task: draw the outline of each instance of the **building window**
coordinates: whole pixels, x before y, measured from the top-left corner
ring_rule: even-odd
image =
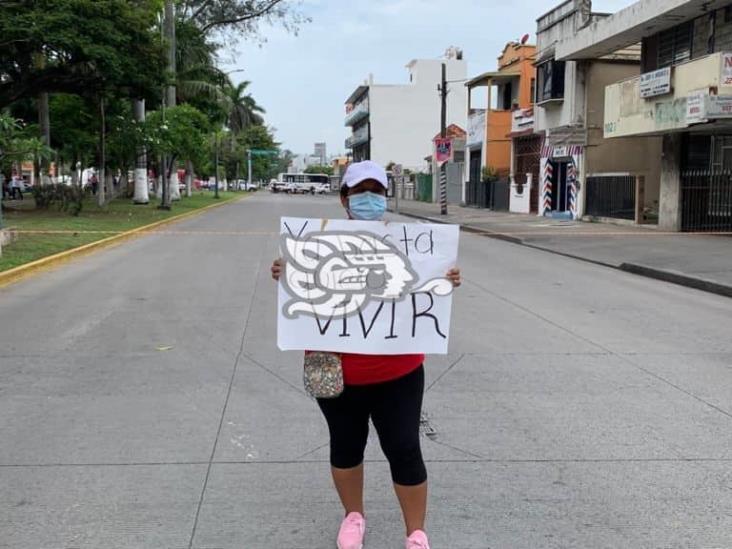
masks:
[[[716,18],[717,12],[713,11],[709,14],[708,23],[707,48],[707,54],[711,54],[715,52],[715,46],[716,24]]]
[[[565,83],[565,69],[566,65],[564,61],[551,60],[541,64],[537,68],[538,86],[536,86],[536,102],[539,103],[554,99],[561,99],[564,97]]]
[[[513,92],[512,85],[509,81],[502,86],[501,95],[501,99],[499,105],[499,110],[511,110],[513,103]]]
[[[532,78],[530,82],[530,102],[533,104],[535,102],[536,92],[536,79]]]
[[[693,21],[690,21],[662,32],[659,35],[658,68],[662,68],[676,65],[691,59],[693,35]]]

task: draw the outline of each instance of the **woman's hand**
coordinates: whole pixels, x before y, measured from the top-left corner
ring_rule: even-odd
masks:
[[[461,272],[459,268],[455,267],[447,271],[446,278],[452,283],[455,288],[459,287],[462,283]]]
[[[274,260],[271,269],[271,275],[274,280],[278,281],[282,273],[283,265],[283,260],[280,258]]]

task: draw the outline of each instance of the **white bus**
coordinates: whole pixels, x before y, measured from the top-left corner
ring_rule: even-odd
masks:
[[[302,193],[319,194],[324,194],[330,191],[330,177],[326,174],[288,173],[280,173],[276,181],[273,181],[270,186],[271,192],[282,192],[294,194]]]

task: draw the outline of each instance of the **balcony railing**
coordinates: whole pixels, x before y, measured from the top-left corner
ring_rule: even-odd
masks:
[[[353,126],[353,125],[369,115],[369,104],[368,99],[364,99],[353,107],[351,111],[346,114],[345,123],[346,126]]]
[[[605,121],[604,134],[606,138],[660,134],[665,132],[682,130],[692,125],[722,118],[732,118],[732,83],[732,52],[719,52],[680,64],[667,71],[657,71],[621,81],[606,87],[604,117]],[[716,91],[712,96],[709,90]]]
[[[351,149],[361,144],[368,142],[369,136],[368,126],[364,126],[358,130],[353,133],[350,137],[345,140],[345,149]]]

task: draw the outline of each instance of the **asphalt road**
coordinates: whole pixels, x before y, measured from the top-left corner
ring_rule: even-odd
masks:
[[[275,288],[267,270],[276,253],[279,216],[341,216],[335,198],[258,195],[109,249],[0,290],[0,547],[17,549],[197,548],[204,549],[332,548],[341,512],[328,476],[327,430],[316,406],[301,391],[301,355],[277,352],[275,341]],[[729,548],[732,540],[732,300],[473,235],[462,234],[460,255],[466,283],[456,295],[449,356],[428,358],[423,445],[431,481],[429,531],[434,549],[541,548]],[[367,463],[368,548],[403,548],[403,529],[384,460],[372,439]]]

